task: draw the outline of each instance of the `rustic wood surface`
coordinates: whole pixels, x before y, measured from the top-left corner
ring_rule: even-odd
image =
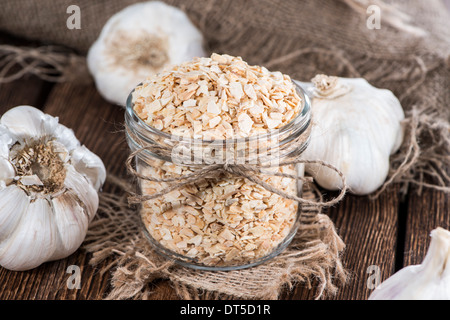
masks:
[[[421,262],[430,243],[429,234],[437,225],[450,230],[449,196],[441,192],[426,189],[419,195],[412,190],[404,199],[400,199],[397,188],[393,188],[382,195],[379,199],[372,201],[365,197],[349,195],[337,206],[330,209],[328,213],[346,244],[343,261],[351,276],[348,282],[340,287],[338,295],[329,299],[367,299],[372,290],[367,284],[373,279],[373,269],[367,268],[379,268],[381,281],[385,279],[404,266]],[[35,106],[54,116],[58,116],[61,123],[73,129],[81,142],[102,158],[109,172],[121,176],[126,174],[124,164],[128,151],[123,132],[124,118],[124,109],[106,102],[98,93],[93,83],[81,84],[53,84],[44,82],[32,75],[11,83],[0,84],[0,115],[14,106],[26,104]],[[102,269],[109,261],[92,268],[88,263],[90,255],[80,249],[67,258],[59,261],[45,263],[34,270],[23,272],[13,272],[0,267],[0,300],[11,299],[101,299],[108,293],[110,276],[109,272],[103,273]],[[179,299],[167,281],[154,282],[152,299]],[[284,292],[281,299],[314,299],[314,292],[298,284],[293,290]],[[71,274],[66,272],[69,265],[78,265],[81,269],[81,289],[71,289],[67,288],[67,281]],[[106,184],[103,191],[109,191],[111,186]]]

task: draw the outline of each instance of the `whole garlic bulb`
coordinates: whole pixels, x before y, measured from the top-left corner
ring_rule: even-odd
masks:
[[[31,106],[18,106],[6,112],[0,119],[0,265],[11,270],[26,270],[34,268],[47,261],[61,259],[73,253],[81,244],[85,237],[89,223],[95,215],[99,204],[98,191],[106,177],[106,170],[100,158],[91,152],[77,140],[72,130],[58,123],[58,119],[46,114]]]
[[[89,50],[87,57],[88,67],[95,80],[98,91],[106,100],[124,106],[129,94],[133,88],[149,76],[158,72],[168,65],[177,64],[190,60],[195,57],[202,57],[206,55],[203,49],[203,37],[199,30],[193,25],[185,13],[179,9],[159,1],[150,1],[132,5],[115,14],[107,21],[100,34]]]
[[[431,232],[431,243],[425,258],[421,265],[414,265],[405,267],[380,284],[370,295],[369,300],[450,300],[450,232],[440,227]]]
[[[397,151],[403,141],[404,129],[402,123],[404,112],[398,100],[390,90],[375,88],[362,78],[342,78],[318,75],[313,79],[313,86],[300,82],[310,93],[312,97],[312,116],[314,124],[311,134],[310,144],[303,154],[305,159],[320,160],[330,163],[339,169],[345,176],[350,192],[361,195],[372,193],[383,184],[388,174],[390,164],[389,159],[390,155]],[[329,169],[315,165],[306,165],[306,172],[310,173],[321,186],[330,190],[336,190],[342,188],[342,180],[336,173]]]

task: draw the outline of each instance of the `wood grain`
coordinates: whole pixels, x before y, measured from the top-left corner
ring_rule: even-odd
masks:
[[[392,190],[381,195],[379,199],[371,201],[366,197],[351,196],[347,198],[345,202],[330,213],[331,217],[343,238],[347,248],[344,257],[344,264],[351,273],[351,277],[349,283],[339,293],[335,299],[367,299],[372,290],[367,285],[367,281],[369,277],[368,268],[375,265],[381,269],[380,280],[384,280],[395,272],[395,263],[398,228],[398,218],[400,205],[397,187]]]
[[[408,203],[408,214],[406,223],[405,244],[404,259],[403,266],[420,264],[425,256],[431,240],[430,236],[430,232],[437,227],[441,227],[450,231],[450,196],[442,192],[429,189],[423,189],[421,196],[414,194],[415,190],[411,192]]]
[[[347,283],[339,286],[338,295],[327,299],[346,300],[364,300],[369,296],[372,290],[366,284],[371,273],[366,272],[369,266],[379,266],[381,279],[385,279],[395,271],[396,248],[398,228],[398,211],[400,203],[397,194],[398,188],[394,189],[381,195],[379,199],[372,201],[366,197],[349,195],[337,206],[330,209],[328,214],[335,224],[338,233],[346,244],[346,248],[342,256],[344,265],[349,272],[349,279]],[[314,299],[313,292],[298,286],[290,296],[291,299]]]
[[[46,83],[34,76],[27,76],[20,80],[10,83],[0,83],[0,114],[2,114],[13,107],[20,105],[31,105],[37,108],[42,108],[47,94],[51,88],[51,84]]]

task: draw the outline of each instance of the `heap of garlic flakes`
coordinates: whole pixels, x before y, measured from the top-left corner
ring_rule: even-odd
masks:
[[[245,137],[262,133],[275,129],[279,129],[294,119],[299,112],[302,104],[300,98],[290,77],[280,72],[269,72],[266,68],[259,66],[250,66],[240,57],[235,57],[228,55],[212,54],[211,58],[200,58],[169,68],[154,76],[150,77],[135,89],[132,95],[132,100],[136,114],[149,125],[157,129],[174,135],[202,139],[221,139]]]

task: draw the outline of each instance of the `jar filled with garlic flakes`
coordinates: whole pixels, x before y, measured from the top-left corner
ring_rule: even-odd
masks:
[[[298,226],[299,204],[275,192],[298,195],[301,190],[302,164],[282,164],[284,160],[298,157],[308,144],[310,127],[310,102],[302,89],[295,85],[288,76],[278,72],[271,72],[260,66],[250,66],[239,57],[214,54],[208,58],[200,58],[169,68],[147,79],[135,88],[128,98],[126,113],[126,137],[132,153],[129,159],[135,159],[133,171],[138,178],[140,194],[135,197],[140,204],[140,212],[146,236],[158,251],[181,264],[196,268],[218,270],[230,270],[256,265],[275,256],[285,248],[293,238]]]

